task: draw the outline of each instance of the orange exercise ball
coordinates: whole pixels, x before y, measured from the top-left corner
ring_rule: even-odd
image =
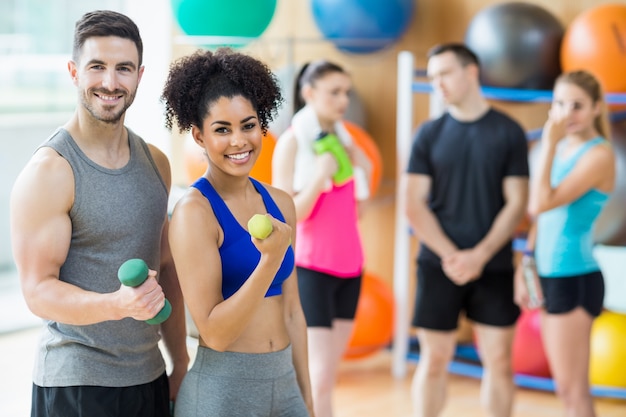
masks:
[[[594,385],[626,388],[626,374],[624,371],[626,368],[626,315],[611,311],[606,310],[594,321],[591,333],[590,360],[590,382]]]
[[[382,158],[378,146],[372,137],[361,127],[355,123],[350,121],[344,120],[344,125],[352,137],[356,145],[363,151],[370,161],[372,165],[372,179],[370,187],[370,195],[373,197],[376,193],[380,185],[382,178]]]
[[[184,139],[183,148],[183,162],[187,183],[191,184],[204,175],[207,168],[208,162],[204,149],[197,144],[193,139],[191,135],[187,135]]]
[[[197,144],[189,134],[185,139],[183,148],[184,164],[187,182],[191,184],[205,173],[208,163],[204,149]],[[271,184],[271,162],[276,142],[276,137],[269,131],[263,136],[261,152],[250,173],[250,176],[262,182]]]
[[[365,271],[363,275],[360,295],[356,312],[354,329],[349,343],[343,358],[348,359],[356,359],[365,357],[373,354],[389,345],[392,339],[393,333],[394,311],[394,300],[391,288],[383,279]]]
[[[264,183],[271,184],[272,180],[272,159],[277,138],[268,130],[262,141],[262,150],[250,173],[250,176]]]
[[[584,69],[594,74],[599,80],[606,92],[626,92],[626,55],[623,50],[626,39],[626,5],[620,4],[604,4],[590,8],[578,15],[566,29],[561,46],[561,64],[563,71],[567,71]]]

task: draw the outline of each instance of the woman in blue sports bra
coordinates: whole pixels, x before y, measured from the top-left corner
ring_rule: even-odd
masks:
[[[540,280],[539,297],[544,303],[542,318],[542,340],[558,393],[568,416],[595,417],[595,413],[589,385],[590,334],[593,320],[603,309],[604,283],[598,264],[592,255],[594,225],[614,186],[615,178],[615,161],[613,151],[608,140],[608,119],[601,87],[593,75],[583,70],[562,74],[556,81],[549,117],[544,127],[536,171],[531,179],[530,212],[537,220],[530,234],[535,239],[529,239],[529,254],[534,249],[537,271]],[[530,299],[520,267],[516,273],[516,302],[528,308]]]
[[[244,54],[222,47],[215,52],[200,51],[180,59],[172,65],[162,96],[166,109],[166,126],[171,129],[175,123],[180,132],[190,131],[195,142],[204,149],[208,159],[208,168],[177,203],[173,211],[169,233],[169,241],[186,305],[199,333],[199,344],[194,363],[182,383],[175,406],[176,417],[218,416],[309,416],[312,406],[308,367],[306,325],[299,298],[292,245],[295,241],[296,217],[293,200],[285,192],[250,178],[249,174],[261,151],[262,138],[282,98],[277,81],[265,64]],[[271,219],[273,230],[265,240],[252,238],[247,229],[247,221],[256,213],[266,214]]]

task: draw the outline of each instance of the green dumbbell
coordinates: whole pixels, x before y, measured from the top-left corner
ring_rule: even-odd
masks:
[[[339,168],[333,177],[335,184],[341,185],[353,176],[353,169],[351,161],[346,151],[339,138],[335,135],[322,132],[318,138],[313,143],[313,147],[316,154],[321,154],[329,151],[335,158]]]
[[[148,276],[149,269],[144,260],[135,258],[136,259],[130,259],[123,263],[118,270],[118,278],[123,285],[132,287],[136,287],[142,284]],[[168,319],[171,313],[172,309],[170,302],[165,298],[165,305],[155,317],[146,321],[146,323],[154,325],[159,324]]]

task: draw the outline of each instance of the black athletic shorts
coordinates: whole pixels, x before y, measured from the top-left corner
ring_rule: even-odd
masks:
[[[514,325],[520,313],[519,307],[514,303],[513,270],[491,271],[484,272],[480,278],[467,284],[460,286],[456,284],[447,277],[439,265],[428,262],[418,262],[417,275],[416,300],[412,326],[434,330],[449,331],[456,330],[460,313],[464,311],[468,319],[477,323],[501,327],[506,327]]]
[[[552,278],[541,277],[540,280],[545,302],[545,308],[548,314],[559,314],[566,313],[580,306],[586,310],[591,316],[595,317],[599,316],[603,308],[605,288],[603,274],[599,271],[589,273],[575,276]]]
[[[113,416],[144,417],[170,417],[169,386],[166,373],[151,383],[133,386],[123,387],[81,386],[55,387],[40,387],[33,383],[31,417],[109,417]]]
[[[301,303],[308,327],[332,327],[333,319],[354,319],[360,292],[362,276],[347,278],[341,278],[321,272],[301,267],[297,267],[298,284]]]

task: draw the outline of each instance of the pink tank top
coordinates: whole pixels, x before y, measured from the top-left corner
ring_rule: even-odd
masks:
[[[346,278],[354,277],[361,274],[364,262],[363,251],[358,227],[357,206],[354,188],[354,180],[351,180],[340,186],[333,185],[331,190],[320,195],[309,217],[297,224],[297,233],[295,257],[297,266],[319,271],[339,277]]]

